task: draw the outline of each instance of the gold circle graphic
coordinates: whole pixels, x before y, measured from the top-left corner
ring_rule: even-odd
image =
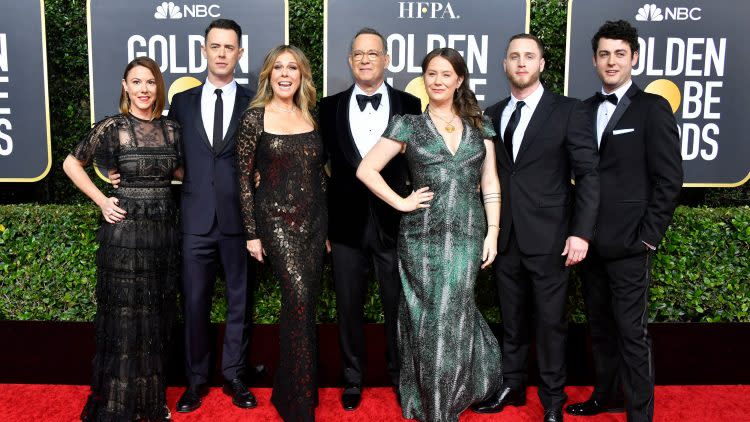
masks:
[[[171,105],[173,96],[178,93],[186,90],[200,85],[201,81],[191,76],[185,76],[179,78],[172,83],[168,91],[168,100]]]
[[[667,79],[659,79],[653,81],[645,88],[645,92],[647,92],[659,95],[665,98],[669,103],[672,109],[673,113],[676,113],[681,103],[681,93],[677,85],[673,82]]]
[[[425,110],[428,104],[429,100],[424,83],[422,76],[418,76],[413,79],[406,85],[405,90],[406,92],[415,96],[421,100],[422,108],[423,112]]]

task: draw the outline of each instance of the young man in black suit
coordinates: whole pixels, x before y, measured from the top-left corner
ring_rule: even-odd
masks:
[[[224,268],[227,294],[227,316],[222,358],[222,373],[225,379],[224,392],[232,397],[232,403],[243,409],[257,406],[256,400],[242,380],[245,370],[251,312],[249,300],[254,274],[250,267],[240,209],[238,179],[235,170],[235,135],[240,117],[255,93],[236,83],[233,77],[234,70],[243,52],[240,26],[232,20],[218,18],[207,27],[202,52],[208,63],[208,74],[204,84],[175,95],[170,106],[169,117],[180,123],[184,155],[185,174],[182,186],[181,209],[182,234],[182,293],[184,300],[186,373],[189,385],[177,403],[177,412],[190,412],[200,407],[208,379],[210,356],[209,316],[213,286],[219,261]]]
[[[373,195],[356,177],[356,170],[361,160],[377,141],[394,115],[421,113],[420,99],[395,89],[384,82],[384,73],[389,61],[384,37],[374,29],[364,27],[352,39],[349,61],[355,83],[345,91],[322,99],[319,105],[320,131],[330,157],[331,175],[328,194],[329,202],[329,238],[331,245],[333,272],[337,301],[337,314],[345,387],[342,396],[342,407],[347,410],[354,410],[360,405],[365,361],[365,345],[363,321],[363,309],[371,264],[379,285],[385,321],[388,374],[395,387],[399,384],[399,365],[396,332],[397,312],[401,289],[395,246],[400,218],[400,214],[384,202]],[[411,191],[407,166],[403,157],[395,157],[382,172],[384,178],[394,190],[405,196]]]
[[[539,395],[545,410],[544,421],[562,421],[562,405],[567,398],[563,390],[566,380],[565,352],[567,335],[566,304],[569,266],[577,264],[586,257],[589,240],[593,235],[599,197],[598,156],[589,114],[580,101],[558,95],[544,89],[538,78],[544,69],[543,46],[537,37],[527,34],[518,34],[510,38],[503,64],[511,89],[511,96],[488,108],[485,112],[492,120],[497,133],[496,150],[498,169],[502,187],[501,224],[498,245],[499,256],[494,266],[503,320],[503,385],[496,395],[473,406],[473,410],[480,413],[500,412],[507,405],[523,405],[526,399],[527,363],[531,329],[535,332],[541,381]],[[575,189],[571,183],[571,173],[575,178]]]
[[[624,400],[628,421],[652,421],[654,405],[654,372],[650,337],[647,330],[651,259],[671,220],[683,180],[679,133],[671,107],[664,98],[641,91],[631,80],[632,67],[637,63],[639,46],[637,30],[626,21],[606,22],[592,38],[593,61],[603,88],[585,102],[594,116],[600,155],[601,196],[596,228],[589,257],[582,265],[582,278],[596,372],[596,383],[590,400],[568,406],[566,412],[576,415],[594,415],[602,412],[622,410]]]

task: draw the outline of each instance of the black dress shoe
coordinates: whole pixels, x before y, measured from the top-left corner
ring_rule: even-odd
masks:
[[[555,409],[549,409],[545,410],[544,415],[543,421],[546,422],[561,422],[563,421],[563,417],[562,408],[559,408]]]
[[[223,392],[232,398],[232,403],[236,406],[242,408],[253,408],[257,406],[257,402],[255,397],[248,389],[244,382],[240,378],[236,378],[226,382],[223,387]]]
[[[617,413],[625,411],[623,401],[603,403],[595,399],[590,399],[580,403],[569,404],[566,408],[566,413],[578,416],[591,416],[603,413]]]
[[[176,405],[176,411],[182,413],[192,412],[200,407],[202,403],[202,397],[206,395],[209,389],[203,383],[202,385],[190,386],[187,388],[178,401]]]
[[[361,401],[361,392],[362,390],[361,385],[353,384],[348,384],[345,388],[342,394],[341,399],[343,409],[348,411],[352,411],[356,409],[360,405]]]
[[[524,405],[526,401],[525,390],[524,388],[515,389],[508,386],[503,386],[499,391],[486,400],[473,404],[470,408],[475,412],[484,414],[501,412],[505,406],[520,406]]]

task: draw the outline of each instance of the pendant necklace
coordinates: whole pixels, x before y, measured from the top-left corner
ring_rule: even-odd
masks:
[[[443,118],[439,115],[431,110],[430,109],[430,114],[431,114],[438,118],[445,123],[444,130],[449,134],[454,132],[456,128],[455,127],[452,123],[455,119],[456,115],[452,113],[452,116],[450,120],[447,120]]]

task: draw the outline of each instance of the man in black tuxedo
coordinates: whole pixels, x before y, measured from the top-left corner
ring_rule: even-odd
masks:
[[[592,237],[599,199],[598,156],[589,114],[580,101],[558,95],[544,89],[538,78],[544,69],[543,46],[537,37],[527,34],[518,34],[510,38],[503,63],[511,88],[511,96],[489,107],[485,112],[492,120],[498,136],[495,141],[502,196],[500,231],[498,246],[499,257],[494,266],[503,320],[503,385],[495,395],[472,407],[478,413],[495,413],[510,405],[520,406],[525,403],[530,329],[535,331],[541,383],[538,393],[545,410],[544,421],[561,421],[566,396],[563,390],[566,380],[565,354],[567,333],[566,304],[569,266],[576,264],[586,257],[588,240]],[[575,178],[575,189],[571,184],[571,173]],[[533,313],[535,319],[533,326],[530,320]]]
[[[354,175],[361,160],[380,138],[392,116],[396,115],[421,113],[420,99],[395,89],[384,82],[384,73],[389,61],[384,37],[374,29],[362,28],[352,40],[349,62],[355,82],[353,86],[344,91],[321,100],[319,106],[320,132],[330,157],[331,175],[328,194],[329,202],[329,238],[331,245],[334,280],[337,298],[337,315],[345,388],[342,395],[342,407],[347,410],[355,410],[360,404],[365,363],[365,342],[363,328],[363,309],[369,278],[371,263],[379,286],[385,321],[388,374],[395,387],[399,381],[399,364],[396,334],[398,307],[401,289],[396,253],[396,243],[400,213],[372,194]],[[411,191],[407,166],[403,157],[396,157],[381,172],[386,181],[398,193],[405,196]]]
[[[251,312],[249,299],[254,275],[249,262],[240,210],[238,180],[235,169],[235,135],[240,116],[255,93],[236,83],[233,77],[234,70],[243,52],[240,46],[241,28],[235,21],[219,18],[207,26],[202,52],[208,63],[208,74],[204,84],[175,95],[170,106],[169,117],[180,123],[184,155],[184,176],[181,199],[182,247],[182,291],[184,303],[186,374],[189,385],[177,403],[177,412],[190,412],[200,407],[208,379],[210,356],[209,316],[213,288],[219,262],[223,265],[226,282],[227,312],[222,359],[222,372],[225,379],[224,392],[232,397],[232,403],[241,408],[256,407],[256,400],[242,380],[245,370]]]
[[[582,265],[582,278],[596,372],[596,384],[590,400],[568,406],[566,412],[576,415],[593,415],[601,412],[622,410],[624,397],[628,421],[652,421],[654,405],[654,372],[650,337],[647,330],[651,259],[671,220],[683,180],[678,129],[671,107],[664,98],[641,91],[631,80],[631,68],[637,63],[639,46],[637,30],[626,21],[607,22],[603,25],[592,39],[593,63],[602,82],[602,90],[584,102],[594,116],[600,155],[601,196],[596,228],[589,257]]]

